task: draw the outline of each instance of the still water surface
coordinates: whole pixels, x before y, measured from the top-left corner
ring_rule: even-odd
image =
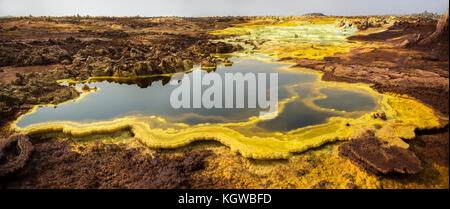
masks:
[[[178,86],[169,84],[171,77],[167,76],[140,78],[119,81],[113,79],[103,80],[87,83],[91,87],[98,87],[97,91],[88,94],[79,100],[62,104],[56,107],[50,106],[38,107],[35,112],[24,116],[16,125],[22,128],[32,124],[57,121],[91,122],[109,120],[126,116],[137,115],[153,115],[161,117],[170,122],[194,125],[204,123],[218,123],[243,122],[248,121],[251,116],[258,116],[262,109],[256,108],[185,108],[175,109],[170,104],[170,94]],[[351,112],[362,112],[372,111],[376,106],[373,97],[360,91],[353,91],[336,87],[324,87],[319,75],[287,68],[288,64],[263,61],[252,56],[231,59],[235,63],[231,66],[219,66],[215,71],[223,78],[225,73],[278,73],[279,94],[277,99],[281,102],[293,96],[297,96],[285,104],[284,108],[279,108],[278,116],[274,119],[257,122],[258,127],[271,131],[288,131],[307,126],[324,123],[328,117],[341,116],[342,111]],[[313,101],[311,106],[306,103],[304,99],[322,96]],[[185,74],[193,81],[192,72]],[[210,86],[202,86],[203,91]],[[209,72],[202,71],[202,75]],[[77,84],[78,88],[84,84]],[[247,92],[247,85],[245,85],[245,92]],[[355,118],[361,114],[354,114]],[[266,86],[269,86],[268,78]]]

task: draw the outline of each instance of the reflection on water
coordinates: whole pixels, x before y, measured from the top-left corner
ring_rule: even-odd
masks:
[[[373,100],[371,100],[369,96],[361,94],[355,94],[354,92],[346,91],[342,91],[338,89],[328,88],[324,88],[324,89],[319,90],[328,97],[326,98],[314,101],[315,104],[321,107],[351,112],[354,111],[359,111],[370,110],[375,104]]]
[[[121,117],[133,115],[154,115],[164,118],[169,122],[183,123],[191,125],[206,123],[219,123],[244,122],[253,116],[258,116],[261,109],[257,108],[188,108],[174,109],[170,104],[170,93],[177,87],[169,84],[171,78],[167,76],[125,79],[93,79],[88,85],[92,87],[96,86],[100,90],[88,94],[78,101],[65,103],[55,107],[46,106],[37,108],[34,113],[26,115],[17,123],[17,127],[25,127],[31,124],[54,121],[64,121],[87,122],[110,120]],[[339,116],[344,113],[331,109],[341,110],[349,112],[356,111],[369,111],[374,109],[376,105],[372,97],[356,92],[334,88],[326,88],[318,86],[319,80],[319,75],[298,71],[286,70],[287,64],[279,63],[273,63],[250,58],[233,58],[234,65],[228,67],[219,66],[215,72],[223,78],[225,73],[236,72],[270,73],[275,72],[279,73],[278,77],[279,89],[279,101],[286,104],[279,111],[278,117],[258,122],[257,126],[266,130],[287,131],[311,125],[324,123],[328,117]],[[305,99],[322,96],[310,104],[305,102]],[[204,91],[209,86],[201,86]],[[186,75],[192,77],[192,72]],[[247,92],[247,85],[245,85],[245,92]],[[269,86],[269,80],[265,86]],[[77,84],[79,87],[84,84]],[[201,73],[206,74],[206,70]]]
[[[144,88],[151,87],[152,84],[160,82],[163,86],[169,83],[172,77],[168,76],[154,76],[152,77],[144,77],[124,78],[94,78],[89,81],[93,82],[98,83],[105,81],[109,83],[114,83],[132,85],[136,85],[141,88]]]
[[[339,114],[318,111],[306,106],[306,105],[299,100],[295,100],[295,101],[287,104],[283,112],[280,113],[277,118],[270,120],[262,121],[258,123],[259,126],[264,128],[264,129],[276,131],[288,131],[303,127],[310,125],[314,125],[324,123],[326,119],[333,116],[337,116]]]

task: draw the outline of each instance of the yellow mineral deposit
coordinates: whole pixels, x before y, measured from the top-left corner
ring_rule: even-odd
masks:
[[[274,57],[281,58],[289,57],[294,58],[323,59],[324,57],[331,56],[337,53],[348,53],[352,48],[359,47],[376,47],[380,43],[349,42],[345,37],[358,34],[366,35],[372,33],[381,32],[388,27],[373,28],[363,31],[359,31],[354,27],[345,27],[339,28],[336,26],[337,18],[331,17],[315,18],[293,17],[292,19],[280,20],[276,19],[272,20],[255,20],[248,23],[238,24],[232,27],[212,32],[213,35],[217,35],[234,36],[225,39],[226,42],[233,43],[238,43],[246,49],[252,49],[257,52],[261,52]]]

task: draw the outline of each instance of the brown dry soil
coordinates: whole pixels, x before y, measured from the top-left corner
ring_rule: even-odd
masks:
[[[235,52],[239,47],[221,43],[213,44],[207,40],[218,38],[207,34],[212,30],[225,28],[233,24],[248,21],[243,18],[5,18],[0,20],[0,112],[1,140],[0,161],[1,169],[0,184],[2,188],[243,188],[251,187],[252,183],[240,181],[236,178],[223,176],[227,173],[234,174],[237,167],[228,168],[215,160],[230,158],[230,162],[241,161],[252,166],[271,163],[253,162],[236,155],[223,146],[208,148],[192,146],[174,151],[159,151],[145,152],[146,148],[131,148],[125,145],[97,143],[80,152],[73,141],[42,137],[10,136],[7,124],[37,104],[59,103],[76,97],[80,94],[71,87],[58,85],[55,80],[69,78],[80,81],[91,76],[132,76],[179,72],[198,64],[214,66],[220,60],[210,57],[211,53]],[[430,36],[436,28],[436,20],[421,19],[414,22],[400,21],[386,31],[365,36],[353,36],[349,40],[387,43],[392,46],[372,49],[362,48],[328,57],[323,60],[289,59],[296,62],[298,67],[306,67],[324,72],[323,80],[334,81],[372,83],[377,91],[406,94],[416,98],[448,117],[449,96],[448,29],[445,36],[424,45],[418,44],[425,38]],[[378,175],[394,171],[402,173],[416,173],[435,164],[448,167],[448,127],[439,130],[418,131],[416,139],[411,141],[409,150],[386,147],[377,139],[369,136],[340,144],[339,153],[364,170]],[[311,188],[333,188],[333,182],[321,179]],[[309,176],[309,169],[295,170],[297,176]],[[379,155],[389,156],[400,161],[380,160]],[[349,183],[345,188],[355,188],[354,183]],[[266,177],[252,177],[256,182]],[[306,162],[310,162],[309,156],[302,156]],[[210,177],[218,172],[223,172],[223,175]],[[280,188],[292,188],[279,183]],[[429,169],[423,175],[429,175]]]

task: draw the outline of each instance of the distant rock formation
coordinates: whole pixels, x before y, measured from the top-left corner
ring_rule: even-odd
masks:
[[[307,13],[302,16],[327,16],[325,14],[321,13]]]
[[[426,11],[419,13],[410,15],[413,17],[424,18],[439,18],[440,16],[439,14],[435,13],[429,12],[425,10]]]
[[[436,42],[445,37],[448,37],[449,27],[449,10],[447,10],[447,12],[443,15],[442,15],[437,24],[435,32],[434,32],[429,36],[423,39],[419,42],[419,45],[427,45]]]

